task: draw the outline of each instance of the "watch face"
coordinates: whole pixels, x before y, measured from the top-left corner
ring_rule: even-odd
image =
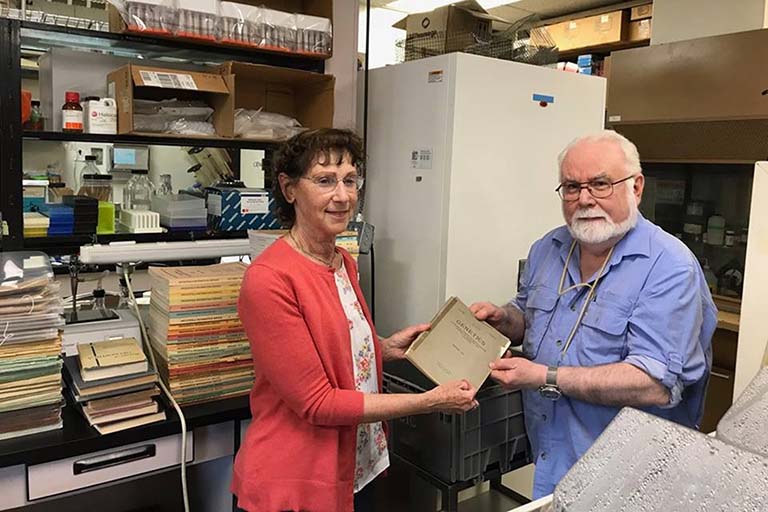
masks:
[[[538,389],[541,396],[547,399],[552,400],[558,400],[562,394],[558,387],[549,385],[545,385]]]

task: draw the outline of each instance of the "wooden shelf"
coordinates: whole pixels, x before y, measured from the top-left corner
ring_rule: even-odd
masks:
[[[623,50],[648,46],[650,45],[650,39],[645,39],[645,40],[614,43],[564,51],[560,51],[560,60],[567,60],[576,59],[579,55],[588,54],[595,54],[608,55],[613,52]]]

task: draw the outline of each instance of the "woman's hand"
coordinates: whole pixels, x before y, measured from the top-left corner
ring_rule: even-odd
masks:
[[[415,339],[423,332],[429,329],[431,325],[427,323],[425,324],[420,324],[407,327],[393,334],[388,338],[381,338],[382,348],[382,353],[384,362],[399,360],[405,358],[405,353]]]
[[[475,408],[480,404],[474,398],[477,391],[467,380],[462,380],[441,385],[425,393],[429,397],[431,404],[430,410],[447,414],[459,414]]]

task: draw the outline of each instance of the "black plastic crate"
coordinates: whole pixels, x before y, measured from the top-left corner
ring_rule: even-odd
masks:
[[[411,462],[448,483],[463,481],[482,481],[484,473],[491,468],[498,467],[502,474],[530,463],[530,448],[525,429],[522,401],[522,393],[518,390],[506,390],[489,379],[478,392],[476,398],[480,404],[478,408],[460,415],[449,415],[437,413],[404,417],[390,422],[390,449],[399,456]],[[399,361],[385,365],[383,377],[383,388],[386,393],[421,393],[436,386],[407,361]]]

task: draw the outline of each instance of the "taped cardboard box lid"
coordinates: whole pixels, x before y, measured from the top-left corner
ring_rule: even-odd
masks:
[[[442,29],[433,22],[432,26],[424,27],[421,21],[418,22],[424,30],[444,30],[448,29],[448,15],[451,10],[456,10],[473,17],[493,22],[497,22],[509,24],[509,21],[497,16],[491,15],[477,2],[473,0],[467,0],[458,2],[429,11],[410,14],[394,24],[393,27],[404,30],[408,30],[414,27],[414,20],[423,19],[427,14],[434,18],[440,18],[443,25]],[[408,22],[410,17],[411,23]]]
[[[181,71],[172,69],[151,67],[129,64],[132,78],[136,87],[152,87],[174,89],[180,89],[223,94],[229,94],[229,89],[224,78],[221,74],[186,71]]]

